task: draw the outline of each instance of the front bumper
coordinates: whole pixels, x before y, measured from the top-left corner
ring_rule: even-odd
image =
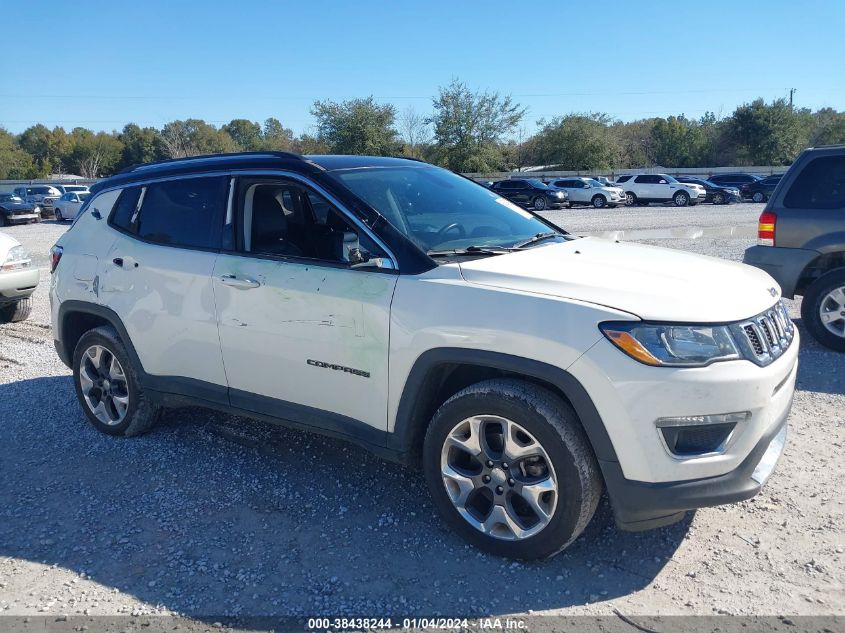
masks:
[[[783,297],[794,298],[797,284],[805,268],[815,259],[821,255],[818,251],[806,249],[765,246],[752,246],[745,251],[743,262],[763,270],[769,274],[780,285]]]
[[[0,272],[0,304],[8,303],[14,301],[30,296],[39,282],[40,276],[39,268],[29,268],[24,270],[9,272]]]
[[[35,211],[31,211],[33,212],[18,214],[4,215],[6,222],[10,224],[21,223],[25,223],[40,219],[40,214]]]
[[[792,402],[790,397],[789,405],[744,460],[736,469],[719,476],[688,481],[650,483],[626,480],[617,462],[602,462],[601,467],[611,500],[616,521],[620,528],[629,531],[640,531],[670,524],[682,520],[687,510],[736,502],[748,499],[758,494],[772,473],[785,447],[788,426],[787,421]]]

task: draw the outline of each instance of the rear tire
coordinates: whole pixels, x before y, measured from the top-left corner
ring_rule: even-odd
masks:
[[[85,333],[76,345],[73,356],[73,375],[77,397],[90,423],[98,430],[106,434],[125,437],[140,435],[148,431],[155,425],[160,413],[160,407],[152,403],[143,391],[138,376],[138,372],[117,333],[111,326],[101,326]]]
[[[546,558],[560,552],[576,539],[592,518],[602,491],[601,475],[589,442],[574,411],[569,404],[552,392],[527,382],[511,379],[493,379],[471,385],[453,396],[438,409],[426,433],[423,450],[423,469],[434,503],[446,523],[469,542],[496,555],[524,559]]]
[[[845,352],[845,269],[836,269],[823,275],[810,285],[803,297],[801,308],[802,319],[805,326],[812,336],[820,343],[830,349],[840,352]]]
[[[766,201],[766,195],[761,192],[755,192],[752,196],[752,198],[753,202],[757,203],[761,203]]]
[[[30,316],[32,307],[32,299],[28,297],[20,299],[13,303],[0,307],[0,323],[20,322],[25,320]]]
[[[5,215],[2,213],[0,213],[0,227],[2,227],[6,226],[7,222]]]

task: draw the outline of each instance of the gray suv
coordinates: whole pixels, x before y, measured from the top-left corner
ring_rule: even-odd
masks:
[[[774,191],[759,219],[758,245],[745,250],[744,262],[765,270],[781,285],[783,296],[791,298],[796,295],[803,295],[802,318],[807,329],[820,343],[836,351],[845,352],[845,144],[807,149],[796,160]]]

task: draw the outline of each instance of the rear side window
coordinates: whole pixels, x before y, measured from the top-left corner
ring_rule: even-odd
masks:
[[[151,184],[146,187],[137,223],[137,236],[151,242],[166,245],[196,248],[219,249],[221,231],[228,181],[224,176],[175,180]]]
[[[133,217],[136,210],[141,191],[141,187],[131,187],[123,190],[120,195],[112,213],[110,220],[111,225],[121,230],[134,233],[134,227],[132,223]]]
[[[784,205],[789,208],[824,209],[840,209],[845,208],[845,155],[820,157],[811,161],[802,171],[792,184],[784,200]]]

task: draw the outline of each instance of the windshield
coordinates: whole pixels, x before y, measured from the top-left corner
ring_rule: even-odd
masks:
[[[13,194],[0,194],[0,201],[5,202],[22,202],[21,198]]]
[[[50,195],[54,193],[53,189],[49,187],[33,187],[28,190],[31,194],[46,195]]]
[[[63,187],[67,191],[72,192],[87,191],[88,188],[84,186],[69,186],[67,185]]]
[[[674,183],[678,184],[678,182],[674,177],[667,175],[662,175],[661,177],[669,183]]]
[[[592,187],[603,187],[606,185],[601,182],[597,180],[593,179],[587,179],[584,181]]]
[[[489,247],[510,247],[541,233],[549,233],[552,228],[531,214],[491,191],[471,181],[440,168],[425,166],[398,166],[341,170],[333,171],[332,176],[366,202],[425,251],[457,249],[464,249],[470,246]]]
[[[548,185],[542,181],[538,179],[529,179],[526,181],[536,187],[541,188],[541,189],[548,188]]]

